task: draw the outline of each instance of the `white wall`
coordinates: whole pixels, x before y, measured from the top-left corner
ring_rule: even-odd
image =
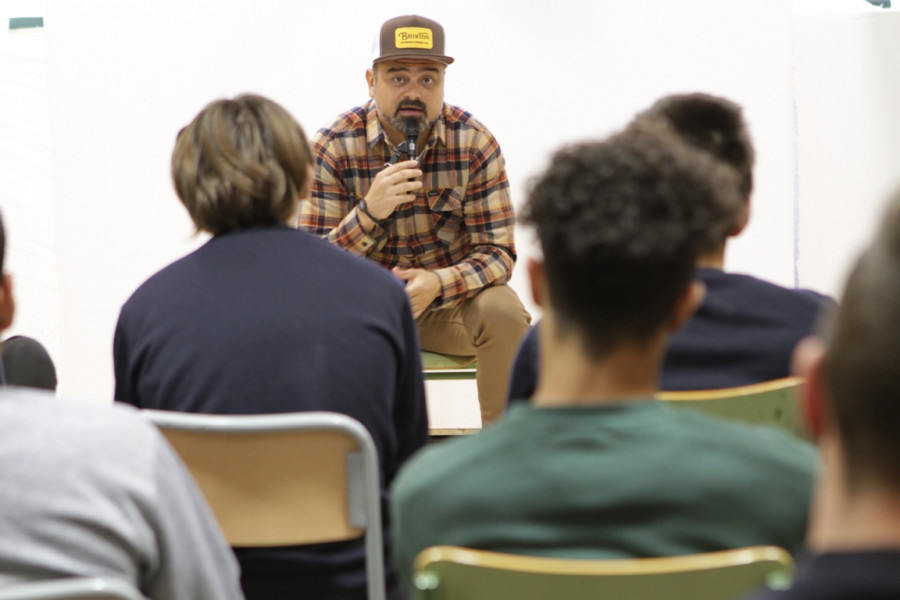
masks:
[[[247,91],[265,94],[289,108],[310,133],[342,110],[366,100],[363,72],[370,57],[371,41],[383,19],[414,10],[441,21],[447,30],[449,51],[457,60],[447,73],[447,100],[468,107],[494,131],[504,148],[516,203],[521,204],[528,179],[545,165],[549,153],[566,141],[609,133],[664,93],[701,90],[726,96],[744,105],[759,154],[753,223],[730,251],[727,266],[791,285],[795,279],[793,137],[791,63],[791,5],[789,1],[649,0],[616,3],[561,0],[550,5],[509,1],[436,3],[364,2],[357,0],[310,5],[298,2],[221,0],[214,3],[180,0],[114,2],[110,0],[50,0],[44,15],[52,145],[54,237],[59,276],[59,366],[61,391],[108,400],[112,393],[111,340],[119,306],[142,280],[201,241],[192,237],[190,221],[171,189],[167,167],[175,134],[208,100]],[[518,269],[512,283],[527,302],[524,269]],[[531,250],[525,231],[520,234],[520,256],[527,257]]]
[[[42,7],[20,7],[14,1],[0,5],[0,102],[0,203],[7,235],[7,248],[4,267],[13,277],[15,294],[20,300],[13,328],[4,337],[18,333],[26,334],[40,340],[52,355],[59,355],[59,307],[57,285],[56,249],[51,180],[51,151],[48,102],[48,86],[43,31],[39,29],[9,31],[7,24],[11,16],[41,16]]]
[[[861,2],[852,6],[840,5],[827,12],[812,4],[797,13],[794,20],[795,94],[797,108],[800,218],[799,223],[800,269],[802,284],[838,295],[846,275],[862,245],[871,237],[888,196],[900,186],[900,11],[869,9]]]

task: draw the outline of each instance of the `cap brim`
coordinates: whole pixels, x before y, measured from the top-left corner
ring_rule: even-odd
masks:
[[[437,62],[448,66],[454,62],[454,58],[446,56],[427,55],[412,53],[404,53],[402,54],[394,54],[375,58],[372,64],[378,64],[386,61],[405,58],[423,60]]]

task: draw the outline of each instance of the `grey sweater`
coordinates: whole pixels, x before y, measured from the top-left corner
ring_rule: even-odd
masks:
[[[0,585],[66,576],[104,576],[117,578],[137,586],[148,597],[158,599],[242,599],[237,564],[205,502],[181,462],[155,428],[130,407],[93,405],[59,399],[43,392],[8,387],[0,389]]]

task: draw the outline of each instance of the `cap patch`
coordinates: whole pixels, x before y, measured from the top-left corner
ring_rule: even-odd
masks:
[[[433,38],[431,28],[413,27],[402,27],[395,30],[395,47],[399,49],[411,48],[426,49],[433,49]]]

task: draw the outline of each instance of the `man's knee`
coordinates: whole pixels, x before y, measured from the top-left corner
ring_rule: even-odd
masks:
[[[485,288],[470,300],[473,310],[473,316],[486,327],[501,326],[516,329],[521,329],[523,333],[530,323],[530,317],[517,295],[509,286],[504,284]]]

